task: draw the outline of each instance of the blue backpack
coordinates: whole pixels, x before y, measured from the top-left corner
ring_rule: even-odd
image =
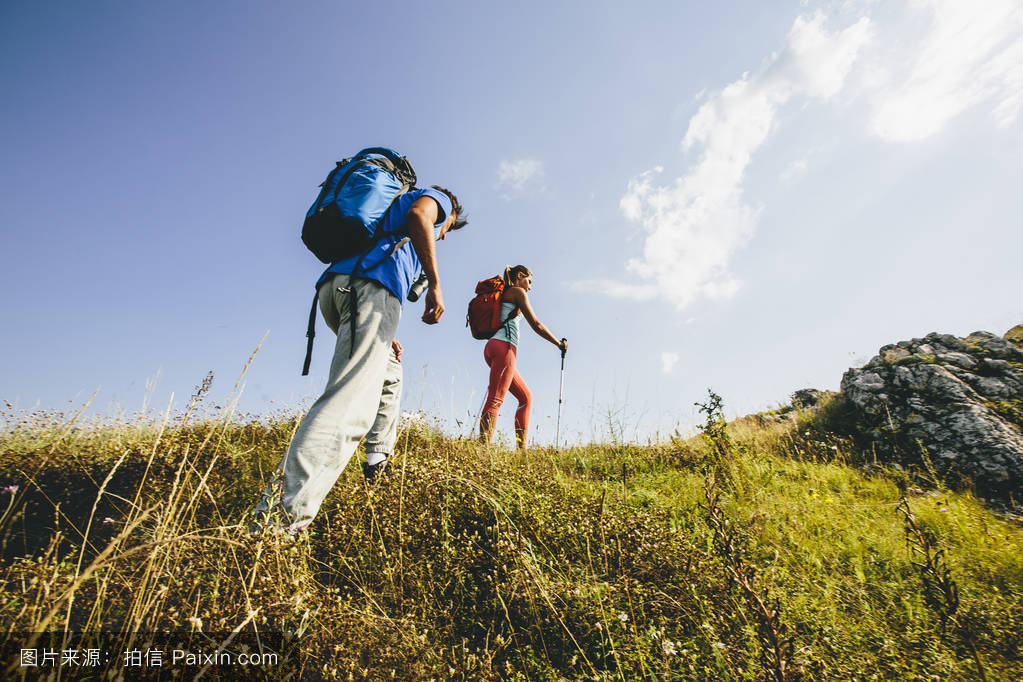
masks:
[[[417,180],[415,172],[408,160],[393,149],[382,147],[372,147],[360,151],[354,156],[339,162],[321,185],[321,190],[307,213],[302,230],[302,239],[305,244],[321,262],[331,264],[369,250],[379,236],[376,231],[380,221],[395,198],[413,188]]]
[[[321,185],[321,190],[306,215],[302,231],[302,241],[321,262],[331,264],[358,255],[357,270],[363,258],[384,234],[378,228],[381,220],[394,200],[414,187],[417,180],[415,172],[408,160],[393,149],[382,147],[373,147],[362,150],[352,157],[338,162]],[[307,346],[302,375],[308,375],[315,332],[317,296],[314,295],[307,328]],[[357,307],[354,287],[350,292],[353,312]],[[352,332],[353,338],[356,315],[352,315]]]

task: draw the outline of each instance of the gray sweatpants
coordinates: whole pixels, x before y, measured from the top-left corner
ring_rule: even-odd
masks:
[[[364,437],[367,452],[389,453],[393,450],[397,427],[402,371],[392,349],[401,311],[400,301],[383,286],[374,281],[337,273],[319,288],[319,306],[328,326],[338,335],[326,388],[310,409],[292,440],[275,478],[263,493],[253,512],[259,516],[268,511],[272,500],[278,499],[284,522],[295,531],[309,524]],[[351,343],[349,286],[355,287],[358,299],[354,348]]]

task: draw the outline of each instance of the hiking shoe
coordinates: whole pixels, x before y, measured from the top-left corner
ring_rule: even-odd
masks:
[[[362,463],[362,470],[367,483],[371,484],[376,482],[381,478],[383,473],[387,466],[387,461],[386,459],[373,465],[369,465],[365,462]]]
[[[278,521],[273,521],[266,523],[257,520],[250,523],[248,527],[246,535],[249,537],[256,538],[264,536],[275,537],[286,540],[291,541],[303,536],[306,533],[311,521],[306,521],[287,527],[282,524]]]

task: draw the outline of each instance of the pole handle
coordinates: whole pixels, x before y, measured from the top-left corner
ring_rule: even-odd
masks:
[[[561,343],[561,349],[560,347],[562,362],[566,355],[567,349],[566,344],[568,340],[564,337],[560,339]]]

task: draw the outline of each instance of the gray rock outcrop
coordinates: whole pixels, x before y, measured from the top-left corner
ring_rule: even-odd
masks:
[[[925,337],[882,347],[864,367],[847,370],[841,382],[841,392],[854,408],[860,428],[882,460],[927,465],[926,457],[946,480],[969,479],[981,493],[1014,494],[1019,501],[1023,480],[1023,349],[1011,332],[1003,338],[988,332],[976,332],[965,338],[933,333]]]

